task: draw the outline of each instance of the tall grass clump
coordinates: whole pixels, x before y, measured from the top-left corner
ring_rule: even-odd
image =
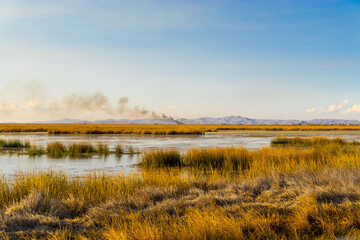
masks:
[[[46,149],[49,156],[56,158],[58,158],[62,157],[67,154],[67,149],[65,145],[63,143],[59,142],[52,142],[47,144],[47,149]]]
[[[141,160],[141,165],[147,167],[153,168],[166,167],[179,167],[181,164],[181,157],[179,151],[175,149],[166,149],[164,150],[150,150],[143,153]]]
[[[73,143],[68,146],[68,153],[69,157],[75,157],[80,156],[87,155],[95,153],[99,153],[98,152],[99,149],[94,148],[94,146],[90,144],[86,143]]]
[[[10,148],[17,149],[26,148],[30,148],[31,146],[30,142],[28,141],[22,141],[18,139],[0,139],[0,148]]]
[[[242,147],[233,148],[229,147],[230,148],[213,148],[199,149],[197,148],[188,150],[185,154],[183,160],[184,165],[187,166],[204,169],[212,169],[235,170],[246,170],[250,168],[251,163],[253,160],[253,152],[250,151]]]
[[[110,152],[109,148],[107,144],[99,143],[98,143],[95,150],[98,154],[109,155],[110,153]]]
[[[124,154],[124,151],[121,145],[117,144],[119,145],[116,145],[115,149],[115,153],[116,155],[120,155]]]
[[[128,154],[133,155],[136,153],[136,152],[133,146],[128,146],[127,151]]]
[[[35,157],[42,156],[45,152],[46,151],[42,148],[44,147],[38,146],[34,145],[36,146],[31,146],[28,150],[28,155],[31,157]]]

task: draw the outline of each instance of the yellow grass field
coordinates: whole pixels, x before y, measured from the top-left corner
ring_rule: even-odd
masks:
[[[215,132],[223,130],[252,130],[275,131],[343,131],[350,130],[355,131],[360,130],[360,126],[354,126],[336,125],[332,126],[318,125],[156,125],[158,124],[150,125],[115,124],[36,124],[0,124],[0,133],[19,132],[30,132],[54,134],[146,134],[161,135],[184,134],[202,134],[206,132]]]

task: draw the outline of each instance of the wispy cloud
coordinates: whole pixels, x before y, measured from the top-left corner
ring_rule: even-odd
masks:
[[[350,100],[344,100],[342,103],[338,104],[334,104],[330,105],[327,107],[315,107],[306,109],[306,113],[335,113],[340,111],[349,101]]]

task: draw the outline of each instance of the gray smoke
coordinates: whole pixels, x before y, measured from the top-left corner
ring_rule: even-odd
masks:
[[[39,82],[35,81],[23,84],[12,82],[3,86],[0,90],[0,122],[11,121],[17,122],[21,121],[24,122],[44,120],[53,120],[63,118],[83,118],[88,120],[103,119],[108,117],[117,118],[139,118],[162,119],[180,123],[170,116],[164,114],[160,114],[150,110],[144,106],[130,106],[128,97],[120,97],[116,103],[109,100],[109,98],[100,92],[96,92],[88,95],[74,94],[67,96],[60,100],[51,99],[51,95],[43,85]]]
[[[169,120],[179,124],[181,123],[172,117],[164,114],[158,114],[154,111],[149,110],[147,107],[143,107],[137,106],[132,107],[128,105],[129,101],[128,97],[123,97],[119,99],[116,106],[112,105],[108,98],[100,92],[97,92],[91,95],[83,95],[73,94],[64,98],[62,104],[65,108],[69,110],[92,111],[102,111],[111,116],[116,117],[124,116],[132,118],[143,118],[160,119]]]
[[[161,116],[157,114],[156,113],[156,112],[148,110],[146,107],[141,107],[137,106],[133,107],[128,107],[128,103],[129,101],[128,97],[123,97],[118,100],[117,110],[119,114],[127,114],[135,118],[146,117],[154,119],[161,119]]]
[[[70,109],[68,110],[73,109],[83,111],[95,111],[102,110],[109,114],[109,115],[113,115],[114,114],[113,109],[109,100],[106,96],[99,92],[97,92],[92,95],[88,95],[82,96],[84,95],[73,94],[69,96],[64,97],[62,104],[65,108]]]

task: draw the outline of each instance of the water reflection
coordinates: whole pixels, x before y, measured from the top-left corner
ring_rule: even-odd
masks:
[[[46,169],[60,170],[70,174],[85,174],[91,171],[121,172],[126,174],[138,168],[136,164],[138,163],[138,155],[131,156],[129,155],[124,155],[120,157],[115,155],[103,156],[92,156],[89,158],[50,158],[45,155],[39,157],[33,158],[26,155],[0,155],[0,161],[1,165],[0,169],[0,173],[6,175],[13,175],[17,171],[32,171]]]

